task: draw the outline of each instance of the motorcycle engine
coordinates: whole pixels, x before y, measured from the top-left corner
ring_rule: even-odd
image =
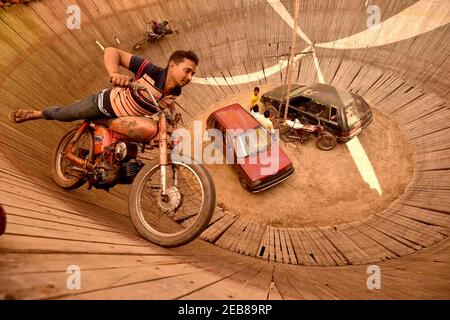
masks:
[[[118,169],[119,169],[117,165],[106,163],[108,162],[102,162],[96,169],[95,173],[90,181],[90,185],[98,189],[103,189],[108,190],[116,184],[118,179]]]
[[[116,160],[123,162],[125,162],[131,159],[136,159],[138,152],[138,147],[136,144],[126,143],[121,141],[117,143],[115,148],[114,155]]]
[[[140,170],[144,165],[141,161],[133,159],[126,163],[121,166],[119,170],[119,183],[124,184],[131,184],[136,176]]]
[[[138,152],[138,146],[135,144],[131,144],[122,142],[118,142],[113,150],[110,150],[111,158],[106,155],[106,158],[114,159],[109,161],[105,160],[99,163],[93,175],[89,181],[90,185],[89,189],[93,186],[98,189],[103,189],[107,190],[117,184],[131,184],[137,174],[144,164],[140,161],[136,160]]]

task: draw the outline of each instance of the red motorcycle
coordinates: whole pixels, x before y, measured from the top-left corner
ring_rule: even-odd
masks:
[[[316,145],[320,150],[328,151],[332,149],[337,145],[337,140],[335,136],[331,133],[325,130],[325,128],[320,122],[320,118],[317,125],[310,124],[305,121],[301,122],[298,118],[293,121],[291,120],[285,120],[284,125],[280,131],[280,136],[283,141],[288,142],[292,142],[298,140],[302,143],[307,143],[312,136],[317,136]]]
[[[88,182],[88,189],[95,188],[108,190],[116,184],[131,184],[129,199],[129,213],[134,226],[141,235],[150,241],[165,247],[179,246],[194,240],[207,226],[214,211],[216,198],[213,180],[205,167],[199,164],[194,164],[190,158],[180,156],[172,160],[170,151],[173,146],[170,136],[181,120],[181,114],[173,112],[167,106],[157,102],[151,92],[135,83],[131,83],[128,90],[133,90],[136,97],[140,96],[138,92],[146,90],[152,101],[142,101],[158,111],[158,120],[147,117],[129,117],[110,119],[86,120],[80,125],[68,129],[60,140],[53,155],[52,166],[52,178],[61,187],[68,190],[77,188]],[[143,152],[147,149],[159,149],[159,158],[144,164],[138,157],[138,151]]]

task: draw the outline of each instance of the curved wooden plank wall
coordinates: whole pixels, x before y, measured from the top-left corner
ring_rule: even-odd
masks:
[[[245,229],[245,223],[218,209],[215,221],[202,237],[217,245],[198,240],[181,248],[167,250],[146,242],[137,235],[127,216],[127,187],[118,187],[110,193],[84,190],[64,192],[52,183],[49,172],[51,155],[58,138],[68,124],[41,122],[11,125],[6,118],[9,111],[19,108],[42,108],[47,105],[67,104],[107,86],[108,79],[102,63],[103,53],[95,42],[128,50],[139,38],[146,22],[153,18],[172,17],[180,32],[144,49],[142,53],[161,65],[175,48],[193,48],[201,58],[197,77],[211,77],[207,84],[192,84],[184,91],[181,104],[188,107],[183,117],[188,121],[211,104],[231,94],[251,91],[252,86],[281,83],[285,74],[281,71],[269,72],[290,47],[291,29],[275,10],[278,1],[253,0],[85,1],[40,0],[0,10],[0,203],[8,214],[7,233],[0,237],[0,299],[49,298],[252,299],[450,298],[450,243],[448,239],[450,223],[450,139],[449,80],[450,4],[446,1],[380,0],[370,1],[370,5],[378,5],[383,22],[394,21],[395,28],[364,35],[358,41],[371,44],[358,49],[341,49],[337,43],[327,48],[324,44],[366,31],[369,16],[364,1],[338,0],[301,0],[300,28],[313,41],[325,82],[357,92],[398,123],[413,144],[415,165],[413,179],[402,197],[387,210],[364,221],[334,228],[313,228],[296,232],[288,229],[267,228],[261,231],[254,224]],[[305,57],[294,72],[297,81],[309,83],[319,81],[313,58]],[[82,269],[82,289],[68,290],[66,269],[75,264]],[[73,3],[81,8],[81,29],[70,30],[66,27],[67,9]],[[382,278],[381,289],[368,290],[366,283],[369,264],[380,266]],[[240,83],[237,76],[253,73],[264,70],[261,78],[244,77],[244,83]],[[294,1],[281,1],[281,5],[293,17]],[[256,259],[262,243],[267,243],[266,255]],[[245,237],[253,240],[244,245],[240,242],[246,229]],[[308,45],[299,39],[298,48],[305,49]],[[392,20],[406,15],[405,20]]]

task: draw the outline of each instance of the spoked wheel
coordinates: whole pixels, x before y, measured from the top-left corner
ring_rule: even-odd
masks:
[[[296,131],[292,127],[286,126],[284,127],[282,127],[280,131],[280,137],[283,141],[288,142],[292,142],[296,140],[297,139],[297,135]]]
[[[337,142],[337,140],[335,136],[329,132],[325,131],[321,134],[320,134],[318,138],[317,137],[316,145],[320,150],[327,151],[332,149],[336,146]]]
[[[56,184],[62,188],[68,190],[75,189],[83,185],[86,181],[80,170],[77,170],[77,166],[65,158],[64,153],[67,146],[76,133],[79,128],[77,125],[77,127],[73,127],[67,130],[62,137],[57,145],[52,158],[52,177]],[[86,130],[75,144],[73,149],[73,153],[80,158],[85,159],[92,156],[94,145],[93,137],[91,131]]]
[[[212,178],[206,168],[197,164],[190,164],[185,160],[174,162],[167,167],[167,194],[163,197],[161,187],[161,167],[158,160],[154,160],[141,169],[134,181],[131,190],[129,200],[129,210],[131,219],[138,232],[149,241],[165,247],[173,247],[185,244],[199,236],[209,223],[215,208],[215,190]]]

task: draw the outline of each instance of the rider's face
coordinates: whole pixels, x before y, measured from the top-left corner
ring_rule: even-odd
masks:
[[[175,62],[171,61],[169,64],[169,73],[172,78],[176,83],[178,85],[182,87],[183,86],[187,85],[192,79],[196,71],[196,66],[194,62],[190,60],[186,59],[183,60],[183,61],[177,64]]]

